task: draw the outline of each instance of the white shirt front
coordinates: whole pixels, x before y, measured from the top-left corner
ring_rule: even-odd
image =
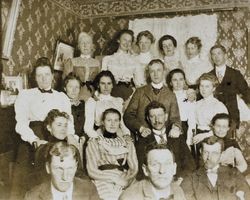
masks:
[[[156,84],[152,82],[151,83],[152,87],[156,89],[161,89],[164,85],[164,83],[163,82]]]
[[[226,69],[226,65],[224,64],[225,65],[217,66],[215,67],[216,75],[217,77],[221,76],[224,77],[225,75]]]
[[[125,82],[131,82],[131,79],[135,79],[134,78],[136,71],[136,67],[140,67],[134,56],[128,53],[118,50],[117,52],[112,55],[108,56],[105,56],[102,61],[102,70],[108,70],[112,72],[115,78],[116,82],[120,82],[118,81]]]
[[[190,59],[187,59],[184,64],[183,67],[186,77],[187,82],[189,85],[193,85],[197,84],[197,81],[202,74],[211,71],[213,68],[210,62],[207,60],[200,58],[200,56],[198,55]]]
[[[166,129],[167,128],[165,128],[161,130],[157,130],[153,129],[154,136],[156,140],[156,141],[159,145],[161,142],[162,136],[164,138],[164,142],[167,142]]]
[[[61,192],[56,189],[53,185],[51,182],[51,191],[53,198],[53,200],[65,200],[65,196],[67,200],[74,200],[72,199],[73,193],[73,182],[71,185],[69,189],[65,192]]]
[[[217,170],[218,172],[219,165],[216,166],[212,169],[208,169],[207,172],[207,176],[209,180],[213,187],[217,186],[216,185],[217,179],[218,179],[218,175]]]
[[[70,117],[70,121],[68,125],[68,134],[74,134],[74,128],[73,117],[71,113],[71,104],[69,99],[63,92],[59,92],[52,89],[53,93],[44,93],[40,92],[38,88],[31,88],[33,89],[22,90],[17,97],[15,104],[15,111],[17,124],[16,125],[16,129],[17,133],[21,136],[22,140],[29,142],[31,145],[37,138],[37,137],[29,126],[30,122],[35,121],[43,121],[46,117],[50,110],[54,109],[58,109],[59,111],[68,113]]]
[[[204,99],[202,99],[196,102],[195,111],[195,116],[196,120],[197,128],[201,130],[208,130],[212,129],[210,127],[211,121],[214,116],[219,113],[227,113],[228,115],[228,111],[225,105],[217,99],[212,95]]]
[[[119,97],[114,97],[110,95],[97,94],[97,96],[98,100],[94,100],[93,98],[89,98],[86,103],[85,106],[85,119],[84,130],[88,135],[90,137],[96,137],[98,136],[96,132],[95,130],[94,132],[94,125],[99,126],[101,125],[101,121],[102,115],[105,110],[110,108],[114,108],[117,109],[123,116],[123,99]],[[125,125],[122,118],[120,126],[124,134],[130,134],[129,130]]]

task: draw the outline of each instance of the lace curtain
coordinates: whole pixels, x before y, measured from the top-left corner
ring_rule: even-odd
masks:
[[[193,36],[196,36],[200,38],[202,42],[202,46],[201,55],[203,57],[208,57],[210,48],[216,43],[217,39],[217,15],[215,14],[211,15],[201,14],[199,15],[191,16],[183,16],[171,18],[147,18],[131,20],[129,22],[129,29],[133,30],[136,36],[140,31],[148,30],[155,36],[156,40],[155,44],[152,48],[154,55],[159,55],[158,49],[157,47],[159,38],[164,35],[167,34],[171,35],[175,37],[177,41],[177,50],[183,59],[185,59],[185,52],[184,46],[187,39]]]

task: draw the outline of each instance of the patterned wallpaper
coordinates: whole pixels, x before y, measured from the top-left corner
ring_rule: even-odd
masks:
[[[36,0],[22,0],[19,19],[18,17],[17,27],[14,44],[12,52],[12,56],[10,60],[4,63],[4,73],[16,75],[20,69],[31,67],[37,57],[48,56],[52,61],[56,40],[61,39],[74,45],[76,44],[76,40],[78,33],[82,30],[88,32],[93,35],[96,48],[95,55],[105,55],[106,51],[105,50],[108,42],[112,37],[116,31],[123,29],[128,27],[128,23],[130,19],[147,17],[172,17],[176,16],[165,13],[124,16],[112,16],[97,18],[81,19],[76,15],[52,1]],[[250,30],[250,14],[248,9],[238,9],[238,11],[226,11],[216,12],[218,16],[218,42],[222,43],[228,50],[229,63],[234,67],[240,70],[246,77],[250,86],[250,69],[247,69],[247,30]]]
[[[36,59],[42,56],[47,56],[52,60],[57,39],[60,39],[72,44],[74,44],[76,40],[76,37],[83,26],[83,25],[79,18],[75,15],[69,12],[51,1],[37,0],[22,0],[18,19],[14,38],[15,38],[13,45],[12,54],[11,58],[7,61],[3,60],[3,70],[5,74],[14,75],[18,74],[19,71],[24,68],[31,68]]]
[[[186,11],[192,10],[203,9],[219,8],[227,6],[231,7],[240,6],[249,6],[250,0],[84,0],[86,1],[80,0],[53,0],[55,1],[63,6],[68,9],[72,10],[76,14],[82,18],[112,16],[131,15],[132,14],[155,13],[171,11],[188,10]]]

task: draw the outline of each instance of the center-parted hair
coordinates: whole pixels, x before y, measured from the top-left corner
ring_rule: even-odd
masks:
[[[231,122],[232,122],[230,117],[229,114],[225,113],[219,113],[217,114],[212,118],[211,123],[213,125],[215,125],[216,121],[222,119],[228,120],[229,126],[230,127],[231,126]]]
[[[202,80],[206,80],[212,82],[214,88],[215,87],[216,88],[217,87],[219,83],[217,77],[213,74],[209,73],[205,73],[203,74],[202,74],[198,80],[198,85],[200,85],[200,83]]]
[[[146,30],[145,31],[141,31],[137,36],[136,43],[138,46],[141,39],[143,36],[147,38],[151,41],[152,45],[155,41],[155,39],[153,35],[150,31]]]
[[[46,162],[50,164],[52,160],[52,157],[55,156],[60,157],[60,160],[63,161],[65,157],[72,156],[78,164],[79,166],[80,162],[80,154],[78,150],[75,146],[64,141],[60,141],[60,142],[53,143],[49,146],[46,157]]]
[[[107,115],[111,113],[116,114],[119,116],[119,120],[121,120],[121,114],[118,110],[113,108],[108,108],[110,109],[107,109],[103,112],[102,117],[102,121],[104,121],[105,120]]]
[[[177,41],[173,36],[169,35],[165,35],[160,38],[158,43],[158,47],[161,53],[164,55],[163,45],[163,41],[167,40],[171,40],[175,48],[177,47]]]
[[[114,76],[111,71],[107,70],[104,70],[102,71],[96,75],[96,76],[93,82],[93,85],[96,91],[97,89],[100,93],[99,89],[100,79],[103,77],[108,77],[110,78],[114,88],[115,85],[116,83]]]
[[[63,87],[65,88],[70,80],[74,80],[78,81],[80,86],[81,86],[81,81],[79,77],[80,76],[78,76],[74,73],[72,72],[70,73],[64,78],[63,83]]]
[[[200,49],[201,51],[202,45],[201,41],[199,37],[192,37],[190,38],[186,41],[185,46],[186,46],[186,48],[189,43],[192,44],[196,45],[199,51]]]
[[[175,74],[179,73],[182,74],[186,85],[186,78],[185,73],[182,69],[176,68],[178,69],[174,69],[170,71],[166,77],[166,83],[167,83],[169,88],[172,90],[173,90],[173,87],[171,83],[172,79],[174,75]]]
[[[46,117],[44,121],[44,126],[46,127],[47,125],[51,125],[57,117],[62,117],[68,120],[70,119],[69,115],[65,112],[61,112],[57,109],[54,109],[50,110]]]
[[[153,142],[145,146],[144,151],[143,158],[143,162],[146,166],[148,164],[147,161],[147,157],[149,152],[153,150],[169,150],[172,155],[173,159],[173,162],[175,162],[175,158],[173,152],[170,150],[168,145],[164,143],[165,144],[158,144],[157,142]]]

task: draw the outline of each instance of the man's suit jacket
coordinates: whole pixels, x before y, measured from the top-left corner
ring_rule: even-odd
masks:
[[[84,180],[76,178],[75,177],[73,188],[73,195],[72,200],[98,200],[100,199],[98,195],[97,191],[93,183],[89,180]],[[27,200],[53,200],[53,197],[51,191],[51,182],[49,181],[47,182],[45,182],[33,188],[31,191],[27,192],[24,199]]]
[[[139,182],[136,182],[133,184],[122,193],[119,199],[120,200],[154,200],[156,199],[151,182],[148,180],[146,179]],[[171,183],[170,188],[170,197],[167,199],[172,200],[186,200],[184,193],[181,187],[175,183]]]
[[[166,134],[167,134],[167,143],[169,147],[169,148],[173,153],[175,157],[175,161],[177,165],[177,171],[176,176],[178,177],[179,176],[184,177],[192,173],[195,168],[195,163],[190,151],[186,143],[183,135],[181,135],[177,138],[173,138],[169,137],[167,133],[168,133],[169,128],[167,128]],[[156,140],[153,133],[150,134],[150,135],[145,138],[141,137],[136,144],[136,150],[138,159],[139,169],[138,175],[138,179],[140,179],[143,177],[143,173],[141,167],[143,163],[144,159],[144,151],[146,146],[151,143],[156,142]]]
[[[190,180],[187,179],[183,181],[182,186],[184,190],[187,199],[194,200],[192,199],[199,200],[236,200],[236,192],[241,191],[245,192],[245,200],[250,199],[250,189],[242,174],[235,168],[224,166],[220,166],[218,170],[218,177],[217,182],[215,187],[213,187],[208,178],[205,168],[201,168],[197,171],[192,174],[191,179],[191,183],[189,182]],[[190,186],[191,186],[192,184],[192,190]]]
[[[125,125],[129,128],[131,132],[135,133],[139,130],[141,126],[148,127],[148,125],[145,118],[145,109],[148,104],[153,101],[157,101],[163,104],[166,108],[168,114],[169,114],[168,118],[169,118],[170,123],[173,123],[181,128],[181,125],[178,105],[177,102],[176,97],[173,92],[169,90],[166,86],[163,86],[163,87],[157,96],[153,91],[151,84],[149,84],[137,89],[133,95],[131,100],[124,114],[124,119]]]
[[[216,89],[216,96],[220,101],[224,103],[228,110],[230,115],[235,122],[236,122],[237,126],[239,126],[240,119],[239,114],[239,110],[238,108],[236,94],[241,94],[243,99],[247,104],[250,103],[250,90],[246,81],[240,72],[240,71],[234,69],[227,66],[226,69],[225,74],[222,81]],[[216,76],[216,71],[215,69],[208,73],[211,73]]]

